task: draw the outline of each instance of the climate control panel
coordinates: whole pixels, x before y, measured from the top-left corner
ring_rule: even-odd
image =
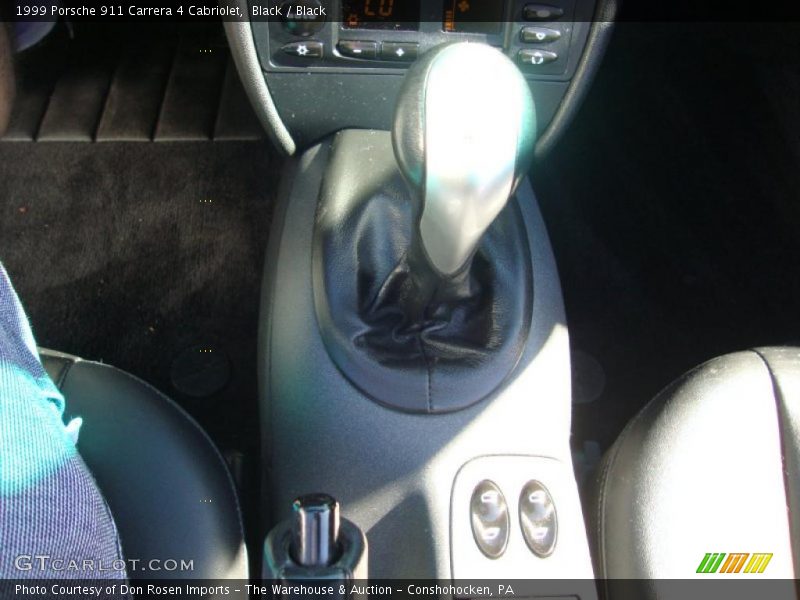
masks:
[[[442,43],[464,41],[487,43],[500,49],[513,59],[529,79],[569,79],[584,47],[593,15],[594,0],[368,0],[251,0],[251,14],[274,15],[252,22],[255,41],[262,67],[267,72],[395,73],[406,68],[429,49]]]

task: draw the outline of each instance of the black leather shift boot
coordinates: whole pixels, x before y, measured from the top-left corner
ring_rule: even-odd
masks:
[[[410,250],[420,202],[412,196],[396,166],[388,132],[346,131],[336,136],[329,168],[323,181],[315,227],[313,282],[318,323],[329,354],[345,376],[360,389],[379,403],[405,411],[432,413],[453,411],[475,403],[493,392],[504,381],[519,360],[531,323],[532,280],[527,239],[516,202],[512,200],[487,232],[468,272],[450,281],[443,281],[430,271],[425,259]]]

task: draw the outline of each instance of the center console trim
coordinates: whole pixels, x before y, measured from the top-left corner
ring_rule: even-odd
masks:
[[[343,515],[365,531],[370,547],[370,578],[451,578],[451,486],[461,468],[473,458],[489,455],[548,456],[570,466],[571,401],[569,343],[561,292],[554,257],[530,182],[523,181],[515,198],[529,238],[535,290],[532,308],[532,327],[523,356],[509,383],[489,398],[469,408],[442,415],[413,415],[385,409],[362,394],[345,379],[328,355],[315,324],[311,271],[314,225],[320,187],[329,158],[331,141],[327,139],[291,162],[274,217],[265,267],[259,334],[259,392],[266,483],[264,499],[272,504],[272,524],[287,517],[293,498],[322,489],[340,499]],[[364,142],[376,145],[362,150],[373,156],[392,151],[388,132],[362,132]]]

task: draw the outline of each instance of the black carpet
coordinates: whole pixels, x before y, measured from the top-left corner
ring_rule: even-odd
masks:
[[[573,348],[590,354],[601,364],[607,378],[604,392],[595,402],[574,407],[576,439],[595,439],[607,448],[630,418],[660,389],[686,370],[714,356],[758,345],[800,343],[800,94],[800,27],[796,24],[705,25],[701,24],[620,24],[596,81],[576,121],[553,154],[535,170],[535,183],[555,249],[563,286]]]
[[[0,143],[0,255],[28,311],[37,341],[42,346],[109,363],[139,376],[177,400],[194,415],[223,450],[248,451],[257,446],[256,337],[261,270],[270,217],[272,195],[280,168],[263,142],[199,143],[170,144]],[[170,383],[170,365],[177,354],[193,346],[208,347],[230,359],[231,379],[221,391],[200,399],[181,394]]]

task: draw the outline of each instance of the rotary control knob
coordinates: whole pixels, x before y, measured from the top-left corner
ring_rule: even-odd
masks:
[[[323,26],[327,18],[326,9],[319,0],[289,0],[281,5],[280,9],[283,28],[292,35],[300,37],[308,37],[317,33]]]

